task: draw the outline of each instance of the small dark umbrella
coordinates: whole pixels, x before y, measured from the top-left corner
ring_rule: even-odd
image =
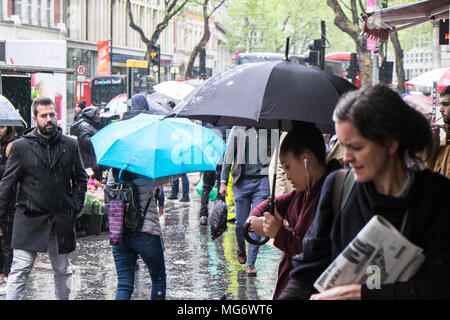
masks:
[[[305,124],[314,124],[325,133],[334,133],[334,125],[332,114],[341,94],[347,91],[357,89],[354,85],[344,79],[327,72],[317,70],[287,61],[266,62],[238,65],[210,78],[192,92],[169,113],[168,117],[185,117],[205,121],[214,125],[235,125],[262,128],[272,128],[287,131],[298,125]],[[248,236],[249,226],[247,222],[244,226],[244,235],[247,241],[253,244],[262,244],[268,241],[268,236],[259,241],[255,241]],[[274,174],[270,212],[274,213],[276,170]]]
[[[156,102],[164,107],[167,107],[169,101],[174,101],[176,105],[177,104],[181,101],[180,100],[172,98],[168,96],[163,93],[157,92],[153,92],[152,94],[148,95],[148,100]]]
[[[12,104],[7,98],[2,95],[0,95],[0,126],[26,127],[26,123],[21,116],[18,110],[16,110]]]
[[[146,99],[148,103],[148,108],[147,113],[157,115],[162,115],[164,116],[168,114],[170,110],[168,106],[164,106],[150,99],[148,95],[145,98],[142,94],[142,99]],[[127,101],[128,109],[131,110],[132,99],[128,99]]]
[[[166,115],[168,114],[170,110],[168,106],[164,106],[154,101],[148,99],[149,105],[149,111],[151,114],[160,115]]]

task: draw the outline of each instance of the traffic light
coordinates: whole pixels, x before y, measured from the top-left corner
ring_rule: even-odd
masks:
[[[150,52],[151,59],[151,63],[154,65],[155,65],[159,66],[160,62],[160,45],[153,45]]]
[[[200,78],[205,79],[206,79],[206,52],[205,48],[200,49],[199,64]]]
[[[350,58],[350,64],[347,70],[347,78],[351,79],[352,83],[354,84],[356,83],[357,73],[360,71],[359,66],[357,59],[357,54],[355,53],[351,53]]]
[[[322,39],[315,39],[311,41],[310,41],[308,45],[310,50],[309,52],[309,56],[307,57],[306,61],[311,65],[321,66],[322,56],[323,43]]]
[[[448,45],[449,43],[450,36],[449,29],[449,20],[447,19],[443,20],[439,20],[439,45]]]
[[[382,63],[382,65],[379,71],[379,79],[380,83],[384,83],[389,84],[392,82],[393,74],[393,67],[394,63],[391,61],[387,61],[385,58]]]

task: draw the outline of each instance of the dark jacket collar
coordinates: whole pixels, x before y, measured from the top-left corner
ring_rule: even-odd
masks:
[[[62,135],[62,129],[57,126],[57,130],[54,136],[53,135],[50,139],[46,139],[39,134],[37,128],[33,128],[24,132],[23,136],[33,147],[30,148],[42,162],[44,166],[51,170],[52,170],[60,158],[62,154],[66,151],[64,145],[64,140],[60,139]],[[58,144],[59,141],[63,143]],[[40,144],[41,148],[38,147]],[[50,147],[54,145],[51,149]],[[44,149],[46,147],[47,151]]]
[[[397,216],[402,216],[416,196],[419,185],[418,181],[422,175],[422,172],[418,171],[414,171],[414,179],[416,180],[411,187],[408,193],[404,198],[400,198],[393,196],[379,194],[376,190],[373,182],[357,183],[356,186],[360,196],[358,198],[361,206],[367,209],[363,212],[368,215],[365,218],[369,219],[374,214],[382,214],[388,218],[392,215]]]
[[[36,126],[35,128],[31,128],[24,131],[23,136],[25,138],[39,143],[45,146],[54,144],[55,142],[59,140],[62,134],[62,129],[59,127],[56,128],[56,131],[54,135],[48,138],[48,139],[39,134],[38,129]]]

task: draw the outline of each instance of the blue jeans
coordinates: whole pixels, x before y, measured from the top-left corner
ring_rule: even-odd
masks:
[[[187,176],[187,174],[182,174],[181,178],[182,180],[182,197],[185,199],[189,199],[189,180]],[[172,181],[172,188],[171,197],[177,197],[179,190],[179,180],[178,178]]]
[[[245,177],[240,180],[237,185],[233,185],[233,194],[235,205],[235,212],[236,216],[235,227],[235,235],[236,237],[238,250],[241,252],[246,252],[245,243],[245,239],[243,235],[243,226],[251,210],[263,201],[269,197],[269,181],[267,175],[260,178],[247,178]],[[258,254],[259,246],[251,244],[248,244],[248,250],[247,265],[254,265]],[[261,239],[256,233],[251,237],[257,240]]]
[[[114,258],[118,279],[118,286],[116,296],[116,300],[130,300],[134,289],[134,280],[138,255],[141,257],[149,270],[152,282],[151,293],[151,300],[164,300],[166,295],[166,277],[162,238],[161,237],[142,232],[124,233],[122,242],[112,247],[112,251]]]

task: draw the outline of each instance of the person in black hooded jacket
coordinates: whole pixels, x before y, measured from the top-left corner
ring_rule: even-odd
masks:
[[[21,138],[13,142],[4,175],[0,183],[0,223],[4,220],[7,215],[15,187],[17,187],[17,196],[12,235],[13,261],[7,284],[6,299],[11,300],[22,299],[25,293],[25,286],[35,260],[37,252],[48,252],[54,273],[55,287],[55,295],[57,299],[69,299],[72,272],[71,274],[69,259],[69,253],[75,250],[76,246],[74,226],[77,215],[82,209],[87,188],[87,177],[76,141],[62,134],[62,129],[57,127],[56,108],[51,98],[41,97],[34,100],[32,105],[33,119],[37,127],[26,130]]]
[[[144,94],[136,94],[129,100],[128,101],[128,111],[123,114],[122,119],[122,120],[126,120],[132,118],[137,115],[141,113],[151,114],[149,102]]]
[[[93,177],[101,182],[102,176],[101,167],[97,166],[97,162],[94,149],[90,138],[98,132],[99,128],[99,111],[97,107],[92,106],[84,109],[80,112],[81,123],[79,123],[76,134],[78,138],[78,142],[83,162],[85,168],[91,168],[94,172]]]
[[[382,84],[369,88],[365,88],[350,92],[343,96],[336,107],[333,116],[339,141],[345,149],[344,162],[351,165],[355,181],[345,203],[336,214],[333,209],[333,189],[336,173],[329,175],[324,183],[316,215],[302,242],[303,252],[292,259],[293,267],[290,280],[279,299],[311,299],[315,300],[368,299],[441,299],[448,300],[450,296],[450,205],[448,198],[450,187],[450,180],[437,173],[406,166],[406,159],[420,158],[423,151],[431,147],[431,132],[430,125],[423,115],[406,104],[397,93]],[[416,273],[406,281],[383,284],[374,288],[371,283],[355,283],[337,286],[319,293],[314,289],[313,284],[321,274],[347,246],[374,215],[379,215],[386,219],[411,242],[422,249],[425,259]],[[367,270],[368,277],[371,270]]]

